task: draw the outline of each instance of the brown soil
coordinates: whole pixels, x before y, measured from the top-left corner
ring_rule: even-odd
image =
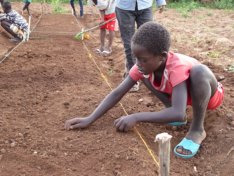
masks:
[[[157,175],[158,167],[153,161],[141,140],[135,132],[123,133],[116,132],[112,124],[113,120],[125,114],[119,104],[87,129],[74,131],[65,131],[63,127],[65,120],[78,115],[86,116],[93,110],[110,90],[98,71],[93,61],[89,59],[88,54],[82,42],[75,40],[72,35],[81,30],[74,17],[69,14],[51,14],[47,9],[32,34],[32,39],[15,50],[7,60],[0,64],[0,106],[1,110],[0,121],[0,176],[27,175],[72,175],[77,176],[92,175],[144,176]],[[206,10],[201,10],[192,11],[189,18],[185,18],[173,10],[168,10],[162,14],[156,14],[157,21],[163,24],[170,30],[172,37],[172,50],[195,57],[210,67],[218,77],[224,76],[225,98],[223,105],[216,110],[207,112],[205,126],[207,133],[207,139],[203,142],[200,152],[193,158],[189,160],[180,159],[171,154],[171,176],[187,175],[228,176],[233,175],[234,151],[229,150],[234,146],[234,130],[233,93],[234,78],[233,73],[224,70],[233,64],[234,48],[234,11]],[[107,77],[113,88],[121,81],[124,70],[124,55],[122,43],[117,31],[113,55],[109,57],[99,57],[93,50],[98,47],[99,42],[98,37],[99,31],[90,32],[91,39],[84,41],[100,68]],[[154,111],[163,108],[162,104],[155,98],[141,85],[140,91],[136,93],[129,93],[121,101],[129,114],[144,111]],[[173,136],[171,141],[172,149],[185,135],[189,128],[189,124],[182,128],[176,128],[160,125],[144,123],[136,126],[156,155],[159,147],[153,141],[156,134],[163,132],[167,132]],[[79,20],[79,25],[90,26],[98,22],[97,10],[87,8],[85,18]],[[15,45],[9,42],[0,28],[0,51],[1,57]],[[32,26],[35,25],[40,15],[40,4],[32,4],[33,13]],[[191,122],[191,109],[188,109],[189,123]],[[16,8],[20,8],[20,4],[14,4]],[[63,36],[60,32],[67,32]],[[138,99],[144,99],[140,103]]]

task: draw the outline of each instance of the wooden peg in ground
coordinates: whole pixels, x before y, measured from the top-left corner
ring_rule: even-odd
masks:
[[[159,164],[160,166],[159,171],[159,175],[162,176],[169,176],[170,168],[170,139],[173,137],[167,133],[160,133],[162,134],[158,134],[155,139],[155,142],[159,142]]]

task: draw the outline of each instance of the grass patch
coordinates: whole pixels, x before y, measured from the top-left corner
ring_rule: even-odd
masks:
[[[212,8],[221,9],[234,9],[234,0],[215,0],[214,2],[208,5],[209,6]]]
[[[229,72],[234,72],[234,65],[229,65],[225,70]]]
[[[206,14],[208,15],[206,16],[210,16],[214,15],[210,12]]]
[[[208,56],[212,58],[219,58],[221,55],[222,54],[218,51],[209,51],[207,55]]]
[[[65,10],[62,5],[61,0],[52,0],[51,4],[53,9],[53,12],[56,13],[65,13],[69,11],[67,10]]]
[[[168,7],[171,8],[175,9],[184,17],[189,17],[190,12],[191,12],[195,9],[197,9],[205,6],[199,2],[195,1],[187,0],[182,0],[178,2],[174,2],[168,3]]]
[[[107,73],[108,73],[109,76],[112,76],[114,74],[114,70],[111,68],[109,68]]]
[[[178,0],[174,2],[169,2],[167,6],[169,8],[175,9],[185,17],[188,17],[190,14],[194,9],[198,9],[203,7],[204,8],[221,9],[229,9],[234,10],[234,0],[214,0],[214,2],[209,3],[205,3],[205,4],[198,1],[190,0]],[[213,14],[208,14],[206,15],[210,16]]]
[[[43,2],[52,4],[54,0],[33,0],[33,2],[42,2],[43,4]],[[61,4],[64,3],[70,3],[70,0],[58,0]],[[87,5],[88,0],[82,0],[83,4],[83,5]],[[16,2],[22,2],[22,0],[13,0]],[[77,1],[79,0],[75,0],[75,3],[79,4],[78,3]]]

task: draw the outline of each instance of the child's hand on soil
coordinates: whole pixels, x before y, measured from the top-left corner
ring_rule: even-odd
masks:
[[[65,129],[68,130],[79,129],[88,127],[91,123],[90,119],[88,118],[72,118],[74,119],[67,120],[65,123]]]
[[[135,115],[129,115],[127,116],[123,116],[115,120],[114,123],[115,126],[118,131],[126,132],[132,128],[136,123],[137,122],[135,117],[133,116]]]

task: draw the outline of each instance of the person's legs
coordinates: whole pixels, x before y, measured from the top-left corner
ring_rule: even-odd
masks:
[[[30,15],[29,8],[30,2],[26,2],[23,8],[23,11],[27,9],[28,15]]]
[[[109,30],[108,40],[108,44],[102,54],[104,55],[102,56],[109,56],[112,52],[112,46],[115,34],[115,21],[116,23],[115,18],[116,17],[115,13],[113,13],[111,14],[105,15],[105,21],[109,21],[108,23],[105,24],[105,28],[108,32]],[[112,20],[110,21],[108,20]]]
[[[77,16],[74,4],[74,0],[70,0],[70,4],[72,8],[72,12],[74,16]]]
[[[27,3],[25,3],[22,10],[24,11],[26,9],[27,5]]]
[[[100,51],[103,52],[104,50],[105,44],[106,30],[105,28],[100,28]]]
[[[79,0],[80,12],[80,17],[83,17],[83,4],[82,0]]]
[[[200,145],[205,138],[206,137],[206,133],[204,127],[204,122],[206,110],[211,97],[212,97],[217,89],[217,81],[214,75],[209,68],[204,65],[199,65],[193,67],[190,72],[190,92],[192,100],[193,116],[192,124],[191,125],[189,131],[186,136],[186,139],[190,140],[199,145]],[[189,150],[185,150],[182,146],[178,146],[175,151],[179,153],[180,154],[186,155],[190,155],[193,153]]]
[[[30,12],[29,8],[30,2],[28,2],[27,9],[28,15],[30,16],[31,15]]]
[[[146,9],[137,11],[137,15],[136,19],[137,27],[138,28],[143,24],[145,23],[153,20],[152,8],[148,8]]]
[[[112,50],[112,46],[115,34],[115,31],[110,30],[109,32],[109,36],[108,49],[111,53]]]
[[[117,6],[116,8],[116,15],[118,22],[121,35],[122,40],[124,44],[126,59],[126,71],[129,72],[129,71],[135,63],[135,61],[133,57],[132,58],[131,43],[131,39],[135,31],[135,15],[134,11],[130,11],[119,9]]]
[[[102,53],[103,56],[109,56],[112,52],[112,45],[114,37],[115,34],[113,30],[109,30],[108,41],[108,45],[107,46]]]
[[[11,23],[6,20],[2,20],[1,22],[1,26],[10,34],[14,37],[16,38],[20,38],[16,35],[18,34],[16,34],[10,29]]]

